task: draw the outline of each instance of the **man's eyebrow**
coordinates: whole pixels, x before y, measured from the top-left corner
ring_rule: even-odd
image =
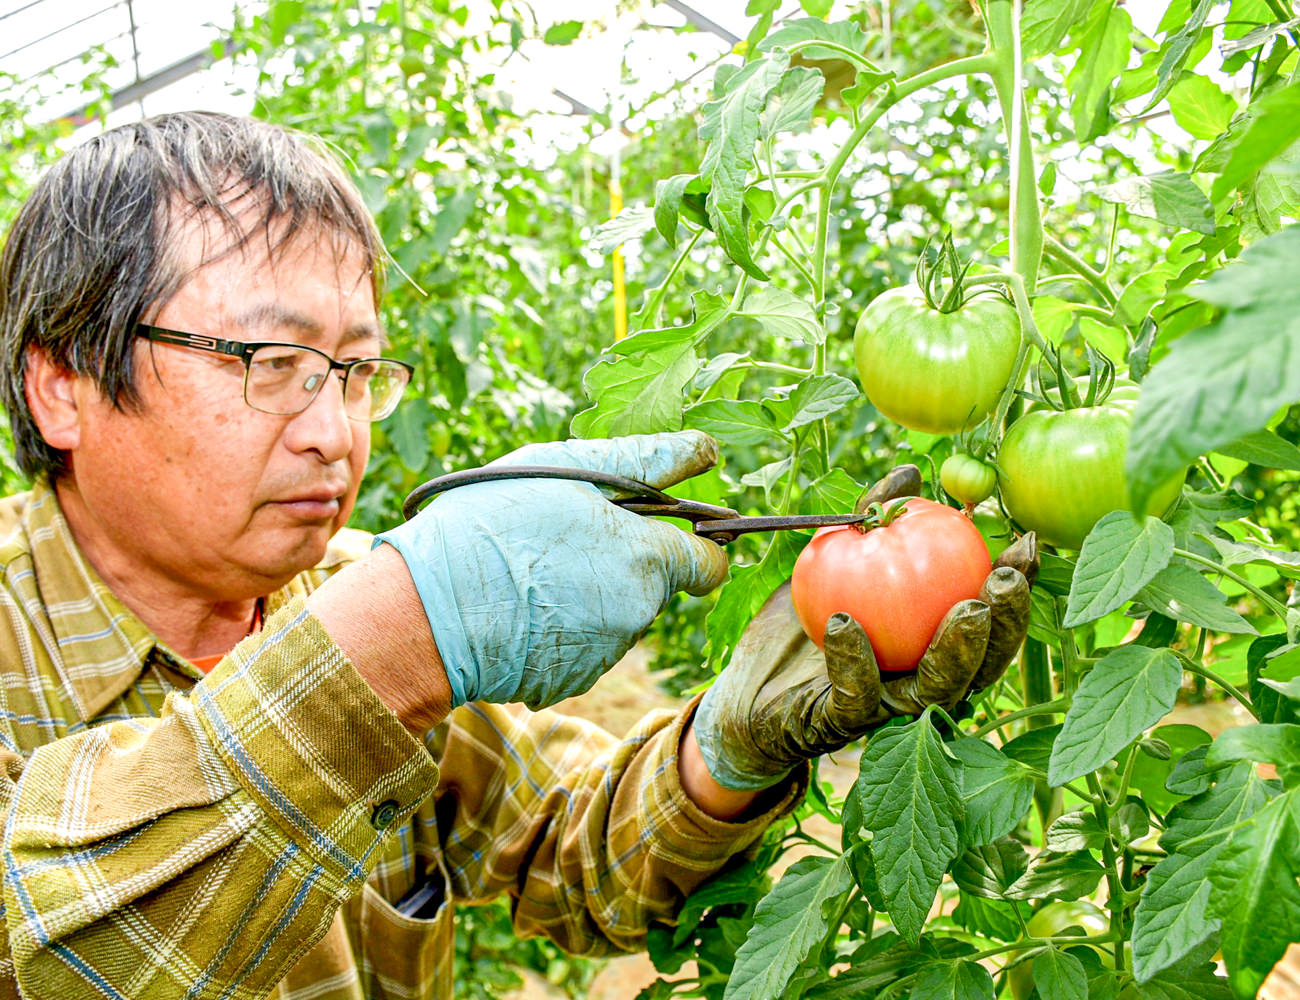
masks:
[[[266,327],[290,328],[310,337],[320,338],[324,331],[323,326],[309,315],[277,303],[267,303],[252,307],[232,317],[232,322],[242,328],[261,326]],[[351,325],[344,330],[341,340],[342,344],[369,338],[377,339],[385,349],[389,343],[387,335],[377,323],[370,321],[363,321]]]

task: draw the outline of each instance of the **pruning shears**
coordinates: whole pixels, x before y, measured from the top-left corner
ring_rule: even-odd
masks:
[[[801,529],[862,523],[874,517],[873,513],[849,514],[773,516],[744,516],[729,508],[697,501],[676,498],[643,482],[603,472],[565,467],[520,465],[516,466],[484,467],[450,473],[425,482],[410,493],[403,504],[403,515],[408,520],[414,517],[424,503],[439,494],[462,486],[513,479],[556,479],[584,482],[611,490],[617,493],[609,501],[626,510],[640,515],[676,518],[691,522],[695,534],[722,545],[747,532]]]

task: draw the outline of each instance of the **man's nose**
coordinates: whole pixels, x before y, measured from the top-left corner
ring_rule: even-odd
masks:
[[[317,451],[326,462],[334,462],[346,457],[352,448],[356,422],[349,418],[344,396],[343,372],[331,372],[325,379],[318,393],[308,406],[294,417],[286,432],[288,443],[296,451]]]

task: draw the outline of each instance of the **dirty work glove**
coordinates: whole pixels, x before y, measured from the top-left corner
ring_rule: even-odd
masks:
[[[585,691],[630,648],[677,589],[700,595],[720,585],[727,573],[727,559],[719,545],[664,522],[634,514],[612,504],[591,484],[560,480],[519,479],[464,486],[439,496],[414,518],[375,539],[395,546],[410,570],[446,671],[454,706],[476,700],[500,703],[521,701],[536,709]],[[604,471],[665,488],[712,467],[718,454],[715,442],[699,431],[527,445],[491,465],[552,465]]]
[[[793,606],[788,581],[773,594],[746,629],[728,665],[702,699],[694,720],[696,737],[709,773],[719,785],[736,790],[758,790],[776,783],[800,762],[838,749],[894,717],[918,715],[931,704],[950,710],[969,694],[989,686],[1001,676],[1024,640],[1029,617],[1030,589],[1038,564],[1035,535],[1027,534],[998,558],[977,599],[960,602],[946,614],[916,671],[883,682],[866,632],[848,614],[834,614],[827,623],[824,654],[805,634]],[[878,502],[919,493],[920,478],[914,466],[896,468],[870,491],[867,501]]]

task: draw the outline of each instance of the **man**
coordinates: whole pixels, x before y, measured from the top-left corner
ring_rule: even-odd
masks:
[[[454,490],[376,544],[345,529],[369,450],[369,424],[395,407],[409,371],[387,358],[376,312],[383,250],[371,219],[339,167],[304,138],[260,122],[185,113],[114,129],[72,152],[46,174],[16,220],[0,260],[0,339],[16,457],[35,485],[0,509],[0,661],[4,911],[0,995],[35,997],[450,997],[452,903],[510,893],[516,927],[587,954],[634,947],[705,878],[799,801],[809,759],[932,701],[949,705],[1000,674],[1024,634],[1029,588],[1016,568],[996,570],[981,601],[954,607],[917,676],[882,687],[864,633],[843,615],[828,627],[826,656],[800,636],[784,590],[773,598],[700,708],[651,717],[623,740],[540,709],[586,688],[626,651],[677,589],[703,594],[725,579],[726,555],[710,542],[617,508],[583,483],[519,480]],[[693,433],[529,446],[502,460],[599,468],[667,487],[708,467],[717,456],[709,438]]]

